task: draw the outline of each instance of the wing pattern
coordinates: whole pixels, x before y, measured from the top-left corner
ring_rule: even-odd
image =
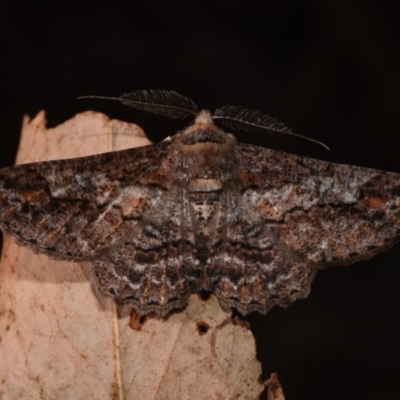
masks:
[[[0,228],[21,244],[56,258],[80,261],[96,259],[121,239],[169,187],[168,168],[165,164],[161,167],[161,160],[165,160],[166,143],[88,157],[23,165],[0,170]]]
[[[330,163],[239,143],[213,125],[209,113],[202,111],[192,126],[160,144],[82,158],[22,165],[0,170],[0,229],[11,236],[19,243],[58,259],[92,262],[101,289],[121,301],[132,301],[142,315],[152,311],[164,316],[169,310],[185,306],[189,294],[204,289],[214,292],[224,308],[235,307],[243,314],[253,311],[266,312],[276,304],[286,307],[295,300],[307,296],[317,269],[333,265],[344,265],[368,258],[398,242],[400,237],[400,175],[376,170]]]
[[[195,234],[195,229],[188,214],[188,205],[186,191],[176,188],[161,195],[154,205],[132,229],[125,235],[123,239],[106,254],[95,261],[95,273],[101,286],[121,301],[132,301],[143,315],[153,311],[165,316],[171,309],[184,307],[190,294],[200,291],[204,267],[199,262]]]
[[[223,306],[236,308],[245,314],[251,311],[266,312],[276,304],[286,307],[295,300],[307,296],[317,269],[335,265],[346,265],[371,257],[395,244],[400,238],[400,175],[371,169],[336,164],[306,158],[245,144],[238,144],[240,156],[240,172],[241,190],[228,196],[225,208],[229,217],[224,236],[213,245],[213,256],[208,261],[207,268],[208,286],[213,288]]]

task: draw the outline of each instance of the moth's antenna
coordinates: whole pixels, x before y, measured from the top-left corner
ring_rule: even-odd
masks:
[[[197,114],[198,108],[195,102],[189,98],[174,91],[160,90],[137,90],[139,91],[129,92],[122,95],[118,98],[114,97],[94,96],[82,96],[78,99],[84,99],[91,98],[95,99],[116,100],[124,104],[146,112],[164,116],[175,119],[185,119],[191,116],[196,116]]]
[[[221,119],[224,126],[235,129],[242,130],[248,132],[252,132],[259,130],[267,131],[295,136],[318,144],[329,150],[328,146],[321,142],[293,132],[288,126],[281,121],[262,112],[239,106],[224,106],[217,109],[213,115],[213,119]]]

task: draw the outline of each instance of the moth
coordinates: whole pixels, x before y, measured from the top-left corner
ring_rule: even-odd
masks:
[[[164,317],[170,310],[184,307],[190,294],[204,290],[215,294],[224,309],[235,308],[243,315],[255,311],[265,313],[275,305],[286,307],[296,300],[307,296],[317,270],[330,266],[352,264],[386,250],[400,240],[400,174],[331,163],[237,142],[234,136],[216,125],[220,122],[231,128],[254,131],[259,129],[291,134],[295,134],[281,122],[263,113],[235,106],[227,106],[217,109],[213,116],[205,110],[199,112],[193,101],[175,92],[144,90],[123,95],[117,100],[138,109],[180,119],[195,117],[192,124],[158,144],[86,157],[21,165],[0,170],[0,229],[20,244],[56,259],[91,263],[101,290],[121,302],[130,301],[141,315],[152,311]]]

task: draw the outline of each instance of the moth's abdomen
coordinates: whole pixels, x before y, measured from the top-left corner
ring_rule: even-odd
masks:
[[[197,252],[197,257],[201,264],[205,265],[209,256],[211,246],[217,233],[217,229],[221,215],[221,190],[211,190],[212,186],[213,187],[218,187],[219,183],[217,179],[203,179],[196,187],[196,189],[203,188],[203,189],[208,188],[210,190],[206,191],[205,190],[189,191],[188,196],[190,212],[195,236]],[[207,180],[212,182],[205,183]]]
[[[201,223],[207,225],[215,217],[219,210],[219,206],[221,193],[220,191],[214,191],[210,192],[189,192],[189,202],[193,212],[193,215],[197,223]]]

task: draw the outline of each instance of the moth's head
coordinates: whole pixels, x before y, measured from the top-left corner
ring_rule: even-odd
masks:
[[[231,134],[225,132],[214,124],[211,113],[206,110],[202,110],[197,115],[192,125],[189,126],[176,134],[173,138],[174,142],[181,147],[181,151],[192,153],[197,152],[208,152],[214,155],[220,153],[226,152],[230,148],[236,143],[236,138]]]
[[[204,145],[208,147],[207,144],[213,146],[222,146],[234,143],[236,140],[234,136],[225,132],[221,129],[214,125],[211,113],[207,110],[202,110],[197,115],[192,125],[189,126],[178,133],[179,142],[186,146],[193,146],[197,147]]]

